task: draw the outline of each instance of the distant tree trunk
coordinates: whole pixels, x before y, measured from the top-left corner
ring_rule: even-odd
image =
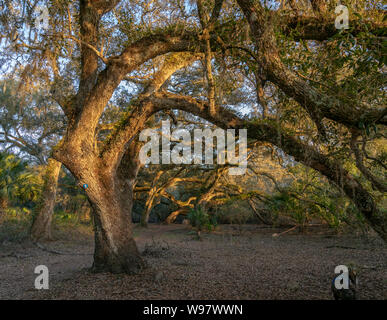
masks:
[[[155,193],[151,193],[150,195],[149,193],[147,200],[146,199],[145,209],[142,214],[140,223],[141,225],[142,226],[147,228],[150,215],[151,212],[153,208],[153,203],[156,195]]]
[[[87,203],[88,204],[84,204],[81,209],[82,214],[81,221],[83,223],[89,223],[90,221],[91,215],[90,217],[91,211],[91,209],[89,204]]]
[[[8,201],[7,197],[0,197],[0,212],[5,212],[8,207]]]
[[[153,207],[155,198],[156,198],[158,193],[161,189],[159,190],[158,186],[157,188],[157,183],[161,176],[162,176],[163,172],[161,169],[156,175],[152,182],[151,187],[149,191],[147,201],[146,199],[145,209],[142,214],[140,224],[144,227],[148,227],[148,224],[150,213]]]
[[[247,200],[247,201],[249,205],[255,214],[256,216],[263,224],[268,225],[273,225],[273,223],[268,221],[264,218],[262,216],[259,212],[255,206],[254,202],[250,199]]]
[[[46,172],[44,178],[44,183],[43,190],[40,201],[37,207],[35,216],[31,227],[30,234],[32,240],[35,241],[41,240],[45,241],[52,240],[51,228],[53,212],[55,204],[56,195],[58,179],[61,167],[61,163],[51,158],[48,161]]]
[[[7,207],[8,207],[8,199],[5,197],[1,197],[0,195],[0,224],[3,221]]]

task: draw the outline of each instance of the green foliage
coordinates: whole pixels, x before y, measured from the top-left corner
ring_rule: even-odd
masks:
[[[55,225],[60,226],[77,226],[79,223],[80,222],[79,215],[75,213],[71,213],[60,210],[60,211],[55,212],[54,217],[54,219]]]
[[[299,165],[290,170],[297,178],[279,192],[275,193],[269,197],[265,203],[266,209],[272,213],[274,221],[279,221],[281,216],[285,216],[289,218],[299,225],[303,226],[313,221],[322,221],[332,228],[337,229],[342,227],[343,223],[351,224],[351,220],[355,219],[357,224],[363,224],[361,216],[355,207],[346,197],[331,186],[314,171]]]
[[[9,200],[20,201],[24,202],[27,201],[33,201],[37,199],[41,187],[37,176],[28,168],[27,163],[18,158],[14,155],[6,153],[0,153],[0,198],[5,208]]]
[[[201,231],[205,228],[209,231],[211,231],[215,229],[218,223],[215,215],[210,215],[202,208],[200,207],[196,207],[198,208],[193,209],[188,213],[187,218],[189,221],[192,227],[196,229],[197,231]]]
[[[10,208],[0,215],[0,244],[5,241],[14,242],[20,242],[24,240],[28,237],[28,231],[31,224],[31,217],[30,210],[26,208],[18,209],[20,208]]]

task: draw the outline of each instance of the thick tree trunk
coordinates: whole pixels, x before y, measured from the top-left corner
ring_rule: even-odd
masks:
[[[133,238],[132,225],[132,218],[133,192],[140,163],[137,158],[139,147],[135,146],[129,147],[120,162],[119,168],[105,164],[97,157],[92,154],[83,154],[79,156],[71,150],[65,149],[55,153],[56,157],[61,160],[78,180],[80,185],[87,184],[86,192],[92,209],[95,237],[94,261],[91,269],[95,272],[105,272],[134,274],[140,272],[146,265],[139,252]]]
[[[130,211],[124,210],[118,206],[114,205],[114,200],[105,199],[106,203],[102,206],[97,207],[93,204],[95,232],[95,245],[93,271],[98,272],[126,273],[131,274],[139,273],[145,266],[145,264],[141,257],[133,238],[131,222],[131,216]]]
[[[35,216],[31,227],[30,234],[32,240],[35,241],[41,240],[45,241],[52,240],[51,225],[56,196],[57,187],[58,179],[61,167],[61,163],[51,158],[48,161],[48,163],[44,179],[44,183],[43,192],[41,196],[40,202],[37,207]]]
[[[95,241],[94,262],[92,268],[94,272],[106,272],[135,274],[142,270],[145,266],[133,238],[131,216],[133,200],[133,187],[124,187],[124,184],[116,179],[112,185],[110,178],[103,179],[103,175],[93,175],[98,177],[98,181],[90,181],[89,187],[87,191],[92,208],[95,234]]]

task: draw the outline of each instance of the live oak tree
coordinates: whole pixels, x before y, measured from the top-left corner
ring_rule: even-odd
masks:
[[[61,72],[67,70],[67,83],[76,82],[76,90],[64,92],[52,91],[52,96],[60,105],[67,119],[67,128],[61,144],[53,151],[53,157],[67,167],[78,180],[80,185],[87,184],[86,192],[93,209],[95,233],[94,271],[102,271],[136,273],[145,266],[133,238],[131,219],[134,186],[140,165],[138,135],[147,125],[147,120],[159,111],[178,110],[193,114],[225,129],[248,129],[248,139],[271,143],[296,160],[318,171],[347,195],[377,233],[387,242],[387,217],[377,204],[367,184],[370,179],[377,192],[385,192],[385,183],[372,176],[372,172],[362,165],[366,152],[359,153],[357,139],[375,127],[380,131],[384,130],[387,120],[381,75],[386,66],[380,51],[381,36],[385,35],[385,25],[379,15],[364,23],[359,13],[350,23],[354,26],[345,33],[356,41],[340,54],[344,55],[360,47],[364,49],[356,61],[350,58],[325,71],[325,75],[336,72],[336,78],[324,85],[319,67],[311,62],[301,70],[292,56],[291,44],[305,44],[304,56],[335,55],[332,38],[336,37],[348,45],[334,27],[335,15],[320,1],[289,1],[291,10],[275,7],[273,2],[251,0],[191,2],[185,7],[179,0],[168,5],[164,2],[82,0],[77,3],[51,1],[47,2],[51,15],[51,27],[38,37],[45,47],[31,45],[31,38],[3,24],[2,30],[13,43],[13,53],[21,53],[40,61],[51,61],[52,69],[48,76],[54,79],[53,89],[64,87]],[[307,125],[313,139],[294,130],[295,126],[279,120],[280,112],[273,118],[265,114],[265,119],[247,117],[222,102],[216,95],[217,84],[214,75],[221,70],[227,72],[227,57],[249,74],[254,73],[259,100],[266,99],[265,90],[272,91],[272,97],[266,101],[268,109],[275,109],[279,105],[293,106],[302,129]],[[130,103],[121,120],[103,141],[98,141],[96,133],[105,109],[124,80],[134,75],[138,76],[152,63],[156,70],[144,89]],[[196,60],[197,53],[204,54],[204,68],[206,77],[205,94],[198,96],[173,92],[163,85],[175,72]],[[353,136],[352,147],[363,181],[345,168],[345,158],[339,158],[329,150],[331,136],[339,136],[342,144],[348,145],[348,134]],[[363,94],[361,99],[352,99],[365,84],[355,80],[366,79],[366,74],[372,75],[369,92]],[[378,2],[364,1],[373,11],[378,12]],[[373,69],[365,73],[361,68],[371,65]],[[342,148],[348,159],[352,155],[348,149]],[[371,37],[373,41],[364,41],[364,34]]]

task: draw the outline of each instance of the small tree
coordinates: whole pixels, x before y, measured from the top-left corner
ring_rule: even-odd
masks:
[[[215,215],[209,215],[202,207],[198,207],[196,208],[191,210],[187,216],[188,219],[191,225],[195,230],[197,233],[198,239],[200,239],[200,235],[202,230],[206,228],[207,230],[211,231],[215,229],[217,225],[217,220]]]

